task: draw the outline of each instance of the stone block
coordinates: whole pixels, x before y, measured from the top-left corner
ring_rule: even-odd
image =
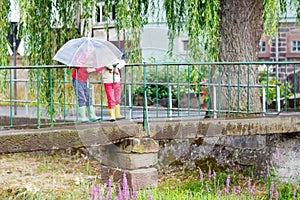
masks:
[[[136,153],[141,153],[139,154],[146,153],[157,153],[159,150],[159,146],[157,142],[154,139],[150,138],[127,138],[121,141],[121,142],[110,145],[102,146],[102,150],[107,151],[105,150],[112,152],[117,152]]]
[[[101,161],[103,165],[124,169],[135,169],[152,167],[156,165],[158,160],[158,154],[156,153],[139,154],[133,153],[127,153],[103,151],[101,153]]]
[[[158,183],[158,176],[157,169],[155,168],[140,169],[132,170],[125,170],[117,168],[110,167],[102,165],[101,168],[101,178],[103,182],[103,183],[107,183],[109,178],[112,176],[113,178],[113,182],[116,183],[122,184],[124,178],[124,174],[126,175],[127,183],[129,188],[140,189],[144,189],[153,187],[157,187]]]

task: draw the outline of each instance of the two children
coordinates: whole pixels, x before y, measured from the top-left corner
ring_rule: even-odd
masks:
[[[103,80],[107,98],[108,107],[110,115],[110,120],[113,121],[124,118],[120,113],[121,94],[120,77],[120,69],[124,67],[126,63],[124,60],[120,60],[116,63],[116,67],[110,66],[101,67],[97,68],[86,68],[82,67],[74,68],[72,73],[73,83],[79,106],[79,112],[82,122],[91,121],[95,121],[100,119],[95,114],[94,109],[92,105],[92,99],[90,98],[88,85],[87,81],[89,75],[87,74],[95,71],[100,74],[102,73]],[[77,58],[80,63],[80,59],[85,59],[83,54]],[[89,119],[86,115],[86,107],[88,109]]]

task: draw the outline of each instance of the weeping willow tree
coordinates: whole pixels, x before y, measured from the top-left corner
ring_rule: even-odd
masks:
[[[61,46],[70,39],[78,37],[77,22],[78,11],[81,5],[78,0],[58,0],[54,1],[50,0],[19,0],[20,16],[19,26],[20,27],[19,37],[24,40],[25,54],[23,59],[24,65],[38,66],[51,65],[53,64],[53,56],[57,50]],[[56,108],[54,107],[62,108],[64,89],[64,85],[60,83],[64,78],[65,71],[61,68],[52,69],[48,68],[43,69],[33,69],[29,70],[30,88],[32,93],[39,97],[39,103],[48,109],[48,113],[55,113]],[[59,102],[60,104],[52,104],[55,102]]]
[[[8,35],[10,27],[9,19],[10,5],[10,0],[1,0],[0,3],[1,8],[0,19],[0,64],[1,66],[5,66],[8,65],[9,61],[8,60],[8,46],[9,44],[7,35]],[[5,82],[6,78],[8,75],[8,70],[0,70],[0,93],[3,93],[7,91],[7,85]]]
[[[205,0],[201,1],[193,0],[189,1],[179,0],[165,0],[165,7],[170,39],[182,31],[186,31],[189,39],[188,46],[190,50],[190,59],[193,61],[209,61],[232,62],[250,62],[257,61],[257,54],[259,50],[259,42],[264,31],[266,35],[275,36],[279,20],[279,16],[286,13],[286,6],[293,3],[299,12],[299,0],[238,0]],[[261,111],[261,106],[259,89],[251,89],[251,93],[245,88],[231,88],[219,86],[217,97],[220,101],[219,109],[224,110],[237,110],[237,108],[242,111]],[[257,68],[240,65],[236,66],[229,66],[212,66],[211,77],[212,83],[226,84],[254,85],[258,85],[258,70]],[[207,55],[208,60],[204,60],[201,51]]]

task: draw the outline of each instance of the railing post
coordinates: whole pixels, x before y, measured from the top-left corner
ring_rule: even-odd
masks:
[[[266,91],[264,85],[262,88],[262,106],[263,114],[267,113],[266,112]]]
[[[132,115],[132,90],[131,85],[128,85],[128,99],[129,113],[129,119],[131,120],[133,116]]]
[[[169,100],[168,98],[169,102],[169,107],[170,111],[169,112],[169,116],[167,117],[172,117],[172,96],[171,87],[169,84],[168,89],[168,94]]]
[[[95,89],[93,84],[91,87],[91,96],[93,103],[94,106],[95,104]]]
[[[143,69],[143,83],[144,93],[144,97],[143,114],[143,127],[145,131],[146,129],[147,127],[147,132],[149,137],[150,135],[150,131],[148,111],[147,93],[146,88],[146,67],[144,64]]]
[[[216,87],[217,86],[213,86],[213,109],[214,119],[218,118],[217,117],[217,99],[216,94],[217,96]]]
[[[28,80],[25,80],[25,102],[26,100],[25,107],[25,113],[27,117],[29,117],[29,113],[28,98]]]
[[[280,92],[280,86],[278,85],[276,85],[276,93],[277,107],[277,111],[279,114],[281,107]]]

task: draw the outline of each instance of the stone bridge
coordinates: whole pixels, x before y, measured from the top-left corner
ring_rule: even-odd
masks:
[[[299,181],[300,163],[300,116],[298,112],[291,115],[280,115],[265,117],[228,119],[201,119],[197,118],[181,119],[165,119],[150,120],[148,129],[144,131],[143,120],[125,120],[114,122],[98,122],[72,125],[50,128],[10,130],[0,130],[0,153],[6,153],[65,150],[70,148],[83,149],[91,156],[100,161],[102,167],[101,176],[105,181],[109,175],[114,174],[115,181],[121,180],[123,173],[127,174],[128,182],[130,186],[136,185],[141,188],[152,186],[157,186],[157,170],[163,167],[178,165],[187,168],[229,168],[235,170],[249,171],[258,176],[264,176],[269,163],[279,162],[278,175],[283,177],[290,181]]]

